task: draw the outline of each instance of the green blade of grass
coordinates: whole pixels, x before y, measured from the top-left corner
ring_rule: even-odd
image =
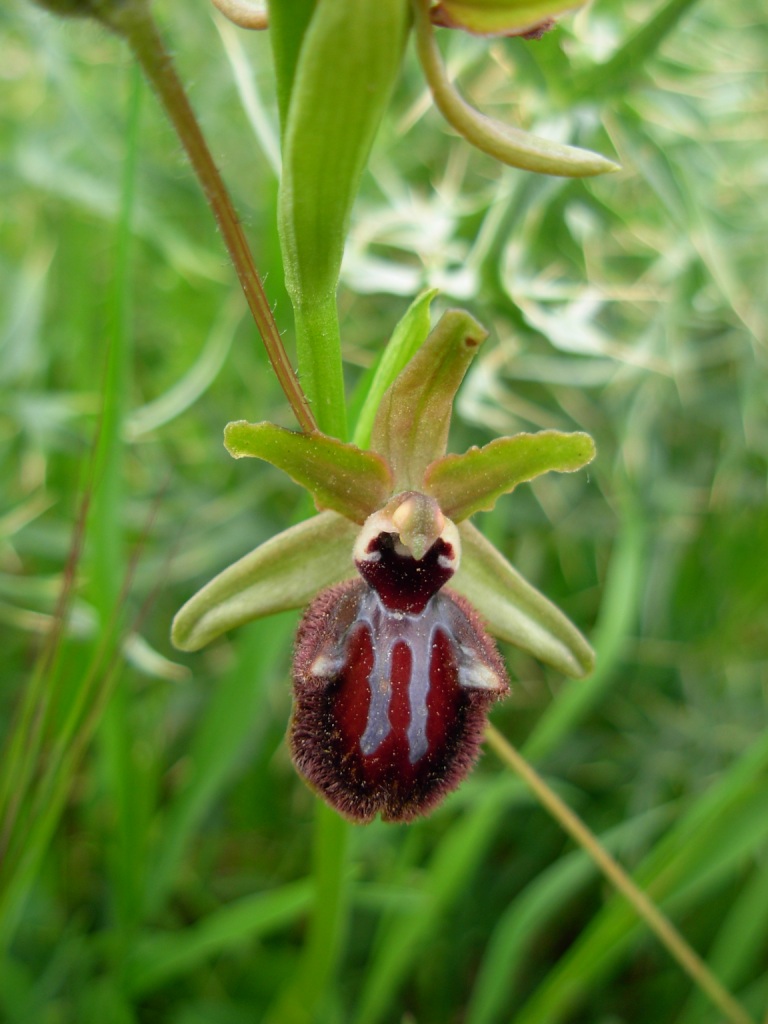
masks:
[[[503,780],[501,785],[490,785],[480,794],[470,810],[454,823],[436,847],[424,874],[423,887],[424,905],[397,914],[385,921],[378,937],[356,1008],[355,1019],[360,1024],[374,1024],[390,1018],[392,1005],[418,958],[444,920],[454,900],[471,882],[483,859],[504,812],[512,799],[527,799],[521,787],[512,789]]]
[[[237,656],[232,667],[217,684],[210,705],[189,742],[190,763],[193,767],[191,776],[165,812],[158,846],[152,856],[147,885],[145,908],[150,916],[157,913],[172,890],[175,878],[187,846],[243,756],[246,745],[258,743],[268,685],[282,666],[295,624],[294,613],[284,614],[252,623],[240,630],[236,643]]]
[[[335,972],[347,935],[349,900],[348,855],[351,826],[330,807],[317,800],[314,836],[312,883],[312,912],[303,947],[291,979],[265,1016],[265,1024],[314,1024],[323,1006],[330,1002]]]
[[[628,638],[637,614],[643,572],[646,529],[640,508],[633,502],[627,500],[621,534],[613,552],[605,586],[595,638],[595,669],[588,678],[563,689],[542,716],[522,748],[527,758],[539,760],[554,750],[570,731],[578,726],[586,714],[604,698],[610,686],[620,679],[619,669]]]
[[[143,996],[164,985],[173,979],[193,971],[206,961],[228,950],[237,948],[292,924],[311,905],[312,889],[307,880],[280,886],[268,892],[254,894],[228,904],[211,913],[188,928],[170,933],[151,933],[139,938],[127,968],[128,987],[134,997]]]
[[[751,970],[759,966],[761,950],[765,949],[768,938],[768,875],[758,858],[749,878],[731,906],[722,923],[708,957],[713,970],[732,988],[742,985],[748,978]],[[676,1024],[699,1024],[706,1010],[706,1003],[701,993],[696,990],[691,996]]]
[[[91,577],[90,596],[99,616],[102,631],[106,633],[119,608],[126,571],[124,520],[126,500],[126,451],[123,440],[123,425],[130,399],[133,378],[132,285],[132,226],[140,143],[140,120],[144,85],[139,67],[131,69],[120,211],[118,219],[113,278],[108,311],[110,337],[103,395],[103,423],[97,451],[97,473],[89,531],[91,543],[90,573]],[[143,778],[136,758],[128,695],[119,682],[104,713],[99,735],[103,780],[115,813],[114,826],[108,847],[111,901],[119,938],[115,948],[118,966],[123,962],[126,946],[138,920],[147,823],[142,804]]]
[[[530,883],[498,918],[478,970],[467,1010],[466,1024],[491,1024],[504,1018],[504,1011],[514,1005],[515,990],[523,969],[525,954],[538,935],[557,922],[568,902],[595,877],[597,869],[585,851],[577,850],[564,856]],[[601,844],[612,852],[648,839],[670,815],[670,808],[657,808],[621,824],[600,837]]]
[[[768,765],[768,736],[744,754],[709,791],[704,793],[670,833],[657,844],[636,873],[638,883],[657,900],[662,900],[689,879],[694,865],[701,872],[707,867],[709,853],[720,855],[720,849],[713,845],[712,830],[721,818],[753,789]],[[555,1024],[577,1005],[591,985],[598,983],[615,964],[638,927],[637,916],[616,896],[591,923],[583,935],[560,960],[515,1018],[516,1024],[531,1024],[544,1019]],[[768,830],[768,814],[757,820],[750,814],[751,826],[747,846],[760,844]],[[731,854],[737,863],[743,852],[743,846],[735,845]],[[728,1019],[749,1021],[748,1015]]]

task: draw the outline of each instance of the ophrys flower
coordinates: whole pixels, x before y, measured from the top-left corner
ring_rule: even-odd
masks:
[[[294,665],[294,709],[290,744],[296,765],[311,785],[342,813],[357,821],[370,821],[378,812],[388,820],[407,821],[431,808],[466,775],[477,757],[488,707],[509,690],[505,669],[488,631],[574,676],[584,675],[593,663],[591,647],[567,618],[521,576],[468,521],[473,512],[492,508],[499,496],[544,472],[577,470],[594,458],[594,445],[588,434],[547,431],[501,438],[461,455],[445,455],[453,397],[486,332],[467,313],[449,310],[382,397],[367,451],[319,433],[300,434],[266,423],[234,422],[225,429],[225,444],[234,457],[255,456],[283,469],[313,494],[319,515],[278,535],[221,573],[183,607],[174,621],[173,640],[181,649],[196,650],[226,630],[254,618],[311,602],[299,629]]]

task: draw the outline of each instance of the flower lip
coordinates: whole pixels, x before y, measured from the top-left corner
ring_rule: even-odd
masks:
[[[299,628],[294,666],[295,703],[290,738],[293,760],[304,778],[338,811],[355,822],[369,822],[379,813],[384,820],[406,822],[427,813],[461,782],[477,759],[490,706],[509,692],[506,671],[497,650],[468,601],[446,591],[436,594],[418,615],[388,609],[380,595],[358,578],[323,591],[310,606]]]
[[[417,615],[423,611],[429,602],[453,575],[451,552],[446,542],[441,539],[437,540],[423,560],[417,561],[409,555],[399,553],[395,534],[383,533],[372,543],[373,548],[368,558],[357,564],[358,571],[368,585],[376,591],[382,603],[389,611]]]
[[[418,615],[431,599],[451,578],[458,568],[460,557],[460,542],[457,527],[443,515],[434,499],[415,492],[406,492],[395,497],[385,508],[369,517],[359,534],[354,550],[354,560],[360,576],[378,593],[386,609]]]

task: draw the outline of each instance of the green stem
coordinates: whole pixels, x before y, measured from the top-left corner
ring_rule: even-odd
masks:
[[[24,691],[15,721],[10,731],[8,747],[3,754],[0,782],[0,894],[4,888],[7,871],[7,854],[12,841],[19,812],[25,806],[34,778],[34,773],[42,743],[49,707],[57,678],[62,638],[74,591],[77,567],[81,557],[90,505],[96,457],[95,450],[87,474],[87,481],[73,533],[73,538],[64,571],[62,587],[53,616],[53,624],[43,650],[37,660],[28,685]],[[2,912],[0,912],[0,930],[2,927]]]
[[[350,831],[350,825],[323,802],[318,801],[316,807],[313,859],[314,896],[312,913],[300,961],[292,980],[278,998],[267,1019],[267,1024],[311,1024],[318,1019],[318,1011],[326,999],[344,941],[348,891],[346,880]]]
[[[312,403],[320,429],[325,433],[342,440],[347,436],[346,408],[341,356],[340,332],[336,298],[334,293],[326,299],[294,307],[298,366],[303,386]]]
[[[547,784],[526,759],[493,726],[487,725],[486,738],[498,757],[521,778],[544,808],[588,855],[603,874],[626,899],[683,970],[732,1024],[755,1024],[754,1019],[714,975],[705,963],[652,901],[636,884],[581,820]]]
[[[103,425],[100,433],[93,514],[89,523],[92,555],[90,597],[100,616],[100,635],[111,638],[116,658],[124,611],[127,558],[124,520],[127,456],[123,430],[133,378],[132,273],[133,225],[140,145],[140,114],[145,87],[139,66],[132,66],[126,125],[126,145],[109,317],[109,349],[103,401]],[[114,814],[114,827],[107,847],[108,885],[117,940],[112,952],[116,971],[121,969],[128,944],[129,922],[133,920],[137,906],[138,875],[143,865],[135,850],[140,832],[136,825],[136,800],[138,792],[133,752],[134,740],[125,686],[115,685],[112,698],[105,706],[98,730],[98,752]],[[81,702],[93,699],[84,685],[80,692]],[[61,737],[68,746],[71,740]]]
[[[176,131],[197,176],[219,227],[269,359],[299,424],[306,433],[318,430],[315,418],[290,363],[242,228],[225,185],[204,138],[193,110],[147,5],[142,2],[126,4],[103,19],[127,41],[144,72],[151,83]]]
[[[312,1011],[312,1006],[318,1006],[332,979],[344,940],[348,888],[346,882],[350,825],[323,802],[318,802],[316,809],[313,870],[315,885],[315,898],[302,965],[302,971],[305,993],[305,1005],[310,1010],[309,1018],[314,1019],[316,1015]]]

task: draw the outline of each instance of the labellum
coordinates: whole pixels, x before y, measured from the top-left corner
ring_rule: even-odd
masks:
[[[324,590],[310,606],[299,629],[294,666],[295,708],[291,731],[291,753],[300,772],[339,812],[356,821],[369,822],[379,812],[386,821],[408,821],[428,811],[461,782],[476,761],[490,704],[509,692],[504,662],[468,601],[443,589],[459,565],[459,536],[456,527],[442,516],[435,500],[413,492],[394,499],[385,511],[372,514],[355,544],[355,563],[361,578]]]

